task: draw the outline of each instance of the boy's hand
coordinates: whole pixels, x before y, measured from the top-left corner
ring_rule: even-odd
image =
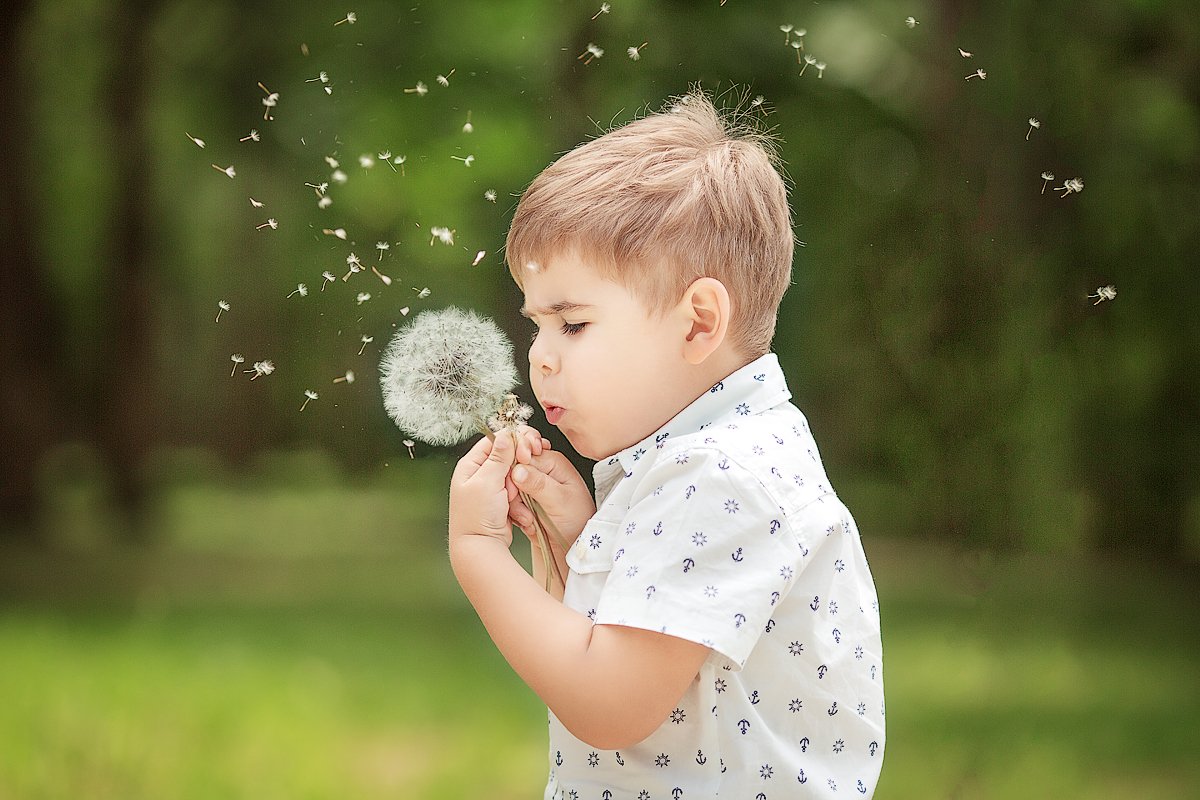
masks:
[[[454,471],[450,486],[449,513],[449,534],[451,543],[462,536],[479,535],[493,537],[510,546],[512,539],[511,523],[509,517],[510,492],[507,486],[507,476],[513,464],[517,448],[510,432],[500,432],[493,441],[484,436],[459,461]]]
[[[523,461],[514,467],[509,480],[514,487],[526,493],[539,504],[563,538],[567,547],[575,541],[586,523],[595,513],[596,509],[592,496],[580,474],[563,454],[544,448],[540,454],[534,453],[528,461]],[[534,514],[513,490],[510,494],[509,518],[534,542]]]

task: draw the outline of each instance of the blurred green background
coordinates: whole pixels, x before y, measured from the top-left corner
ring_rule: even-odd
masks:
[[[561,152],[698,84],[760,118],[781,137],[799,238],[794,283],[783,304],[775,347],[840,493],[857,517],[882,595],[890,739],[877,798],[1187,798],[1200,796],[1200,316],[1193,311],[1200,207],[1200,17],[1192,0],[942,2],[714,0],[540,0],[327,4],[260,2],[16,0],[0,21],[0,449],[0,798],[533,798],[545,780],[544,709],[494,652],[444,560],[445,490],[459,450],[409,448],[383,412],[375,369],[380,349],[406,314],[456,304],[496,317],[522,350],[530,332],[501,258],[505,230],[523,186]],[[277,370],[252,381],[242,370],[267,358]],[[351,252],[368,268],[342,282]],[[453,246],[432,239],[435,225],[454,230]],[[1118,296],[1095,305],[1098,287],[1113,285]],[[1082,192],[1054,190],[1078,176]]]

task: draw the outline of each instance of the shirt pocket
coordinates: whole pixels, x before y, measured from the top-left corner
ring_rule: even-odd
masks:
[[[612,570],[614,553],[619,532],[619,523],[593,518],[586,523],[579,536],[566,555],[566,563],[572,571],[582,574],[608,572]]]

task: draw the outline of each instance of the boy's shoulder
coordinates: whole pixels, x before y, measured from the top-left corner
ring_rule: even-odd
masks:
[[[663,443],[658,459],[680,465],[685,470],[698,473],[724,474],[752,487],[757,486],[772,496],[781,508],[796,508],[832,491],[807,421],[802,412],[791,403],[785,403],[764,412],[722,419],[697,431],[672,437]],[[692,454],[709,456],[697,458]]]

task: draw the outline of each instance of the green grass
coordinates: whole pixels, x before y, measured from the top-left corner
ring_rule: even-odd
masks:
[[[138,549],[103,545],[101,515],[83,488],[60,488],[51,524],[64,532],[48,549],[0,549],[0,798],[92,798],[527,798],[539,796],[545,773],[544,710],[495,652],[452,580],[443,553],[445,464],[414,462],[367,484],[286,478],[245,481],[190,480],[165,484],[155,514],[158,544]],[[879,798],[1186,798],[1200,796],[1200,633],[1195,574],[1058,556],[979,557],[930,546],[867,540],[883,608],[889,732]]]

